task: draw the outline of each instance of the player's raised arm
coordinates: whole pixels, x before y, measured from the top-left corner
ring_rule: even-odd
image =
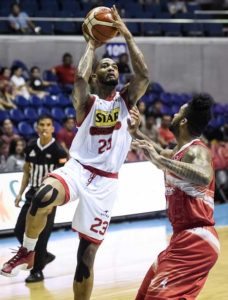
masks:
[[[146,64],[144,60],[144,56],[136,44],[133,37],[131,33],[126,26],[119,15],[115,6],[115,5],[111,8],[114,21],[114,26],[117,27],[120,33],[124,38],[128,46],[129,51],[132,65],[134,72],[133,76],[128,87],[128,94],[130,105],[134,105],[141,97],[145,92],[148,86],[149,82],[148,69]]]

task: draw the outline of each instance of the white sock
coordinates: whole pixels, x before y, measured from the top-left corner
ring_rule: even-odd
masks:
[[[34,239],[27,237],[25,233],[24,235],[23,242],[23,247],[24,247],[29,251],[33,251],[35,247],[38,240],[38,238]]]

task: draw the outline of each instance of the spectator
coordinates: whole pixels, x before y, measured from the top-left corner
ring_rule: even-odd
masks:
[[[12,121],[9,119],[5,119],[2,124],[2,132],[1,139],[6,145],[5,152],[6,150],[5,154],[6,158],[8,156],[10,143],[15,139],[19,139],[20,137],[19,135],[14,132],[14,129]]]
[[[162,116],[161,125],[159,129],[158,130],[158,137],[159,143],[160,143],[162,147],[166,148],[167,147],[171,147],[176,144],[176,141],[174,135],[169,129],[169,128],[171,124],[171,116],[167,115]]]
[[[65,53],[62,58],[62,65],[59,65],[53,68],[52,69],[53,74],[56,74],[58,81],[66,90],[67,91],[71,92],[72,90],[76,74],[76,68],[77,67],[73,66],[73,59],[71,54],[69,53]]]
[[[5,86],[4,81],[0,80],[0,110],[4,110],[9,109],[16,108],[16,106],[13,102],[10,94],[8,94],[5,90]]]
[[[0,73],[0,81],[2,82],[4,91],[13,96],[12,93],[13,93],[12,84],[10,81],[11,72],[9,68],[5,67],[3,68],[2,69]]]
[[[35,66],[33,66],[30,71],[29,88],[30,95],[31,94],[38,96],[39,98],[43,98],[45,96],[49,94],[46,90],[46,88],[56,83],[54,83],[42,80],[40,71],[39,67]]]
[[[25,143],[24,139],[20,138],[18,139],[12,140],[12,142],[10,144],[9,151],[9,155],[7,159],[6,166],[7,173],[8,172],[16,172],[23,171],[23,168],[25,160],[25,152],[24,154],[25,147]]]
[[[154,117],[157,121],[157,123],[161,122],[159,120],[163,115],[163,104],[160,100],[156,100],[150,107],[149,106],[146,113],[149,115],[153,115]]]
[[[64,149],[68,153],[73,139],[76,133],[76,127],[75,122],[76,120],[74,116],[67,116],[64,122],[63,128],[58,132],[56,136],[57,140]]]
[[[184,1],[174,0],[172,0],[168,2],[168,9],[171,15],[176,15],[178,13],[187,13],[187,9],[186,5]]]
[[[11,81],[13,85],[14,93],[16,95],[20,95],[27,99],[31,98],[28,90],[27,85],[24,78],[22,76],[22,72],[23,72],[22,68],[18,66],[14,66],[13,68],[12,66],[12,74]]]
[[[4,142],[1,138],[0,140],[0,173],[5,172],[6,170],[6,161],[7,155],[6,157],[7,148],[6,150],[7,146],[5,142],[4,144]]]
[[[148,137],[155,142],[158,142],[158,131],[156,125],[156,121],[153,115],[149,115],[146,117],[146,121],[145,126],[141,127],[141,131]]]
[[[9,24],[11,29],[13,33],[21,34],[36,33],[36,34],[40,33],[41,28],[40,27],[36,27],[32,21],[30,19],[27,13],[25,12],[21,12],[21,9],[19,4],[17,3],[15,3],[11,5],[11,13],[9,16]]]
[[[127,53],[123,53],[119,55],[118,60],[118,64],[117,62],[118,69],[120,74],[130,74],[131,72],[131,70],[129,66],[129,57]]]

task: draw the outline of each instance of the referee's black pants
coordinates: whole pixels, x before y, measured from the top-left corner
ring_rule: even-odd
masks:
[[[45,259],[47,256],[47,244],[52,231],[56,210],[56,206],[48,216],[47,221],[47,223],[45,227],[39,236],[35,249],[35,257],[34,264],[32,272],[34,273],[38,271],[42,271],[44,269],[45,265]],[[25,195],[26,200],[22,208],[18,217],[14,231],[15,235],[20,243],[22,244],[25,231],[26,216],[28,211],[29,210],[32,199],[37,190],[37,189],[32,188],[28,190],[28,191]]]

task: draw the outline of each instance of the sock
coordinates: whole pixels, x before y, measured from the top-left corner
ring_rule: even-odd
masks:
[[[27,237],[25,233],[24,235],[23,242],[23,247],[24,247],[29,251],[34,251],[34,249],[38,240],[38,238],[34,239]]]

